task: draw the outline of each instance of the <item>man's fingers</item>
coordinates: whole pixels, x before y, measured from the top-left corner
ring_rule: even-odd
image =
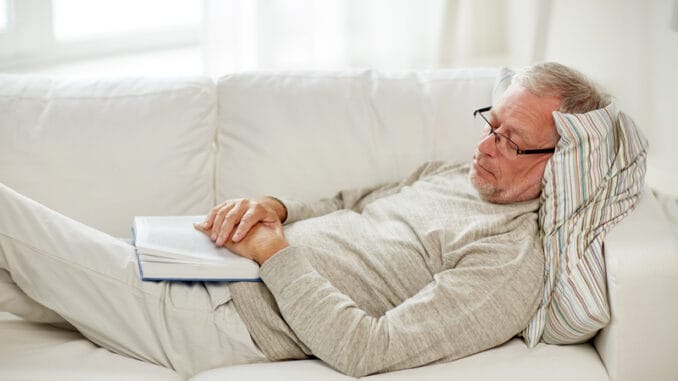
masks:
[[[213,238],[216,232],[217,235],[216,240],[216,244],[219,246],[223,245],[224,243],[230,236],[234,227],[240,223],[242,217],[247,210],[247,202],[238,202],[224,217],[221,226],[215,225],[215,228],[219,228],[219,230],[215,232],[213,228]]]
[[[227,205],[229,201],[225,201],[211,209],[211,210],[207,216],[205,221],[201,224],[204,229],[211,229],[211,226],[212,227],[217,214],[220,209]]]
[[[246,236],[249,231],[254,225],[262,220],[262,210],[258,208],[250,208],[242,217],[239,222],[237,228],[234,233],[232,238],[233,242],[237,242]]]
[[[213,223],[215,217],[218,210],[218,208],[214,207],[209,213],[206,217],[205,221],[204,222],[200,224],[202,228],[206,229],[210,229]]]
[[[193,227],[197,230],[205,234],[209,235],[210,233],[209,229],[204,228],[204,222],[202,223],[193,223]]]
[[[218,210],[214,219],[212,227],[212,234],[211,236],[212,240],[216,240],[223,227],[223,225],[226,221],[226,218],[238,204],[230,202],[232,203],[228,203]]]
[[[217,246],[223,246],[229,239],[234,242],[238,242],[245,238],[252,228],[252,227],[261,222],[265,223],[278,221],[279,217],[275,211],[261,203],[250,199],[235,199],[226,201],[211,210],[206,219],[199,227],[202,231],[207,233]]]

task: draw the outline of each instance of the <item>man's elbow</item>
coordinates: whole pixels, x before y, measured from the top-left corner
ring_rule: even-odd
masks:
[[[364,377],[379,372],[373,370],[371,371],[367,369],[360,367],[335,367],[335,369],[343,374],[344,374],[351,377],[358,378]]]
[[[366,361],[367,359],[362,356],[354,360],[344,359],[344,361],[336,361],[330,364],[334,369],[341,373],[351,377],[358,378],[381,372],[382,370],[375,366],[374,362],[370,361]],[[369,366],[370,363],[373,366]]]

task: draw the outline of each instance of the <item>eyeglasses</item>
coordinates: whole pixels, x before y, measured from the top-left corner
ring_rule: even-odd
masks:
[[[521,150],[518,145],[505,135],[496,131],[488,120],[482,113],[490,111],[491,105],[474,111],[473,114],[474,118],[479,114],[486,123],[486,127],[482,131],[487,134],[486,136],[494,135],[495,144],[498,150],[502,155],[511,160],[516,159],[519,155],[555,153],[555,147],[549,148]]]

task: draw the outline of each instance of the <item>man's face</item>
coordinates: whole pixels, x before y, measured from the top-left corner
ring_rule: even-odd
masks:
[[[541,183],[546,163],[553,154],[539,154],[519,155],[512,160],[503,155],[497,148],[494,135],[484,136],[477,145],[470,174],[470,180],[484,200],[496,203],[508,203],[532,199],[538,197],[541,191]],[[512,84],[490,111],[488,119],[496,131],[508,137],[523,150],[555,147],[558,140],[552,113],[560,107],[560,98],[550,96],[540,97],[533,94],[519,84]]]

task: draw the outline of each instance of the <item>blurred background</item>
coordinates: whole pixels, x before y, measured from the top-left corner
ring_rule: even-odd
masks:
[[[678,194],[678,138],[674,111],[678,104],[678,0],[265,0],[0,0],[0,73],[79,77],[206,75],[216,77],[232,72],[266,69],[304,69],[339,70],[355,68],[372,68],[388,71],[486,66],[521,66],[540,61],[553,60],[575,67],[593,78],[615,97],[620,107],[635,119],[651,142],[648,181],[674,211]]]

